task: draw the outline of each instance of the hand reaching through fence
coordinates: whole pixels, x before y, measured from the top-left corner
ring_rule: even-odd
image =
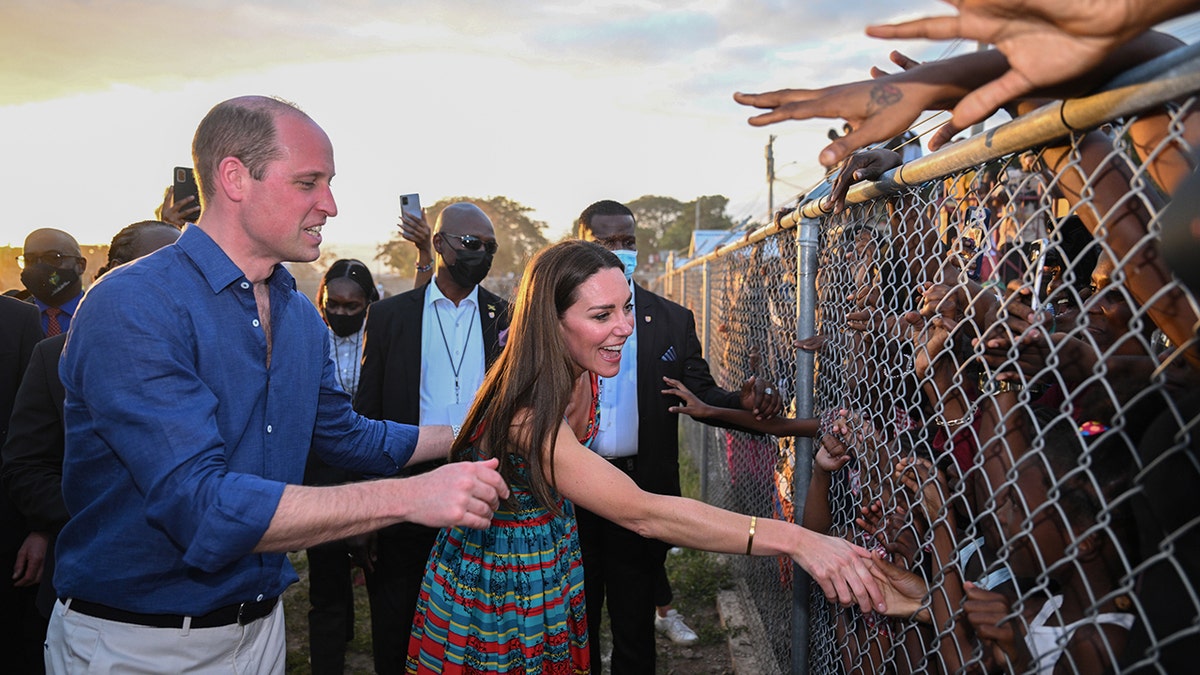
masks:
[[[965,615],[979,639],[991,653],[989,655],[993,662],[1009,670],[1023,670],[1023,665],[1031,660],[1024,642],[1024,626],[1020,614],[1013,611],[1009,598],[1001,593],[988,590],[968,582],[964,584],[966,595],[964,605]]]
[[[901,165],[902,161],[901,155],[891,150],[877,148],[856,152],[850,156],[841,168],[833,183],[828,200],[833,213],[839,213],[845,209],[845,197],[852,184],[863,181],[876,180],[889,170]]]
[[[1077,81],[1100,67],[1111,54],[1165,18],[1200,8],[1195,0],[1124,0],[1117,2],[1042,0],[962,0],[956,4],[958,16],[930,17],[897,24],[867,27],[870,36],[888,39],[930,38],[941,39],[964,38],[992,44],[1007,58],[1008,69],[966,96],[955,106],[952,126],[959,130],[983,120],[1008,102],[1060,83]]]
[[[819,419],[799,419],[776,416],[762,416],[745,409],[720,408],[703,402],[680,381],[667,377],[662,377],[667,386],[661,393],[680,398],[683,404],[668,408],[671,413],[684,414],[698,420],[715,420],[735,425],[748,430],[779,436],[812,436],[816,434],[819,424]]]

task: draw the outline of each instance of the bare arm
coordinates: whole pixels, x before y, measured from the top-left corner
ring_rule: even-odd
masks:
[[[1078,83],[1098,74],[1109,74],[1123,69],[1119,57],[1125,46],[1144,37],[1147,30],[1162,21],[1200,8],[1200,1],[1187,0],[958,0],[958,16],[929,17],[899,24],[868,27],[867,34],[882,38],[965,38],[993,44],[1008,59],[1000,74],[985,79],[955,107],[952,127],[962,129],[985,118],[1008,102],[1064,82]]]
[[[749,119],[752,125],[763,126],[791,119],[845,118],[855,130],[830,144],[820,154],[820,162],[827,167],[834,165],[856,149],[891,138],[907,130],[924,110],[955,108],[956,117],[930,138],[929,147],[935,150],[973,122],[987,117],[1015,95],[997,102],[977,103],[978,88],[1008,73],[1009,62],[1001,52],[989,50],[921,64],[901,72],[868,80],[816,89],[786,89],[758,94],[734,94],[736,102],[768,110]],[[1168,36],[1151,32],[1142,35],[1116,49],[1085,77],[1071,78],[1069,85],[1032,87],[1020,94],[1056,98],[1088,91],[1111,76],[1172,49],[1179,43]],[[1046,70],[1046,64],[1039,62],[1037,67]],[[1030,55],[1036,58],[1040,52],[1033,50]],[[971,113],[958,113],[965,108]]]
[[[321,487],[287,485],[268,527],[254,552],[284,552],[313,546],[317,544],[370,532],[398,522],[413,522],[432,527],[462,526],[480,529],[488,527],[493,511],[509,491],[496,469],[499,460],[494,459],[484,462],[457,462],[418,476]]]
[[[403,238],[412,242],[417,250],[416,270],[413,281],[413,288],[418,288],[431,280],[433,273],[433,268],[435,261],[432,243],[432,231],[425,218],[425,211],[423,207],[419,217],[407,212],[402,211],[399,227]]]
[[[417,444],[410,459],[404,466],[412,466],[425,462],[437,460],[447,460],[449,456],[449,450],[454,440],[454,436],[451,427],[443,425],[428,425],[421,426]]]
[[[775,416],[762,418],[750,410],[718,407],[703,402],[679,381],[664,376],[664,381],[668,386],[662,393],[679,397],[683,403],[669,408],[671,413],[686,414],[698,420],[716,420],[753,431],[779,436],[815,436],[819,428],[819,419],[788,418]]]
[[[751,518],[690,499],[644,492],[626,475],[578,443],[569,427],[564,423],[559,430],[552,470],[560,493],[575,503],[643,536],[697,549],[723,553],[747,553]],[[870,571],[874,559],[869,552],[846,541],[820,535],[793,524],[759,517],[749,553],[753,555],[788,555],[805,569],[821,586],[828,598],[846,605],[857,603],[866,611],[883,608],[883,596]]]

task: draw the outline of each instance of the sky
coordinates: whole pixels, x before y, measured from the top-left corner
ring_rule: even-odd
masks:
[[[947,12],[947,6],[933,0],[894,1],[794,0],[553,0],[494,2],[479,0],[342,0],[336,4],[309,0],[4,0],[0,14],[0,200],[6,214],[0,244],[18,245],[30,229],[57,226],[85,243],[103,243],[129,222],[151,218],[176,165],[190,165],[190,144],[196,124],[215,103],[244,94],[276,95],[296,103],[324,128],[333,142],[337,172],[333,187],[340,214],[324,228],[325,250],[381,243],[394,234],[400,194],[418,192],[426,205],[449,195],[506,196],[532,208],[553,239],[567,230],[584,206],[600,198],[628,201],[647,193],[688,201],[702,194],[726,194],[732,218],[766,220],[768,211],[764,147],[775,134],[776,206],[806,189],[823,175],[815,158],[833,121],[792,122],[760,130],[745,123],[751,111],[732,102],[732,92],[826,86],[863,78],[896,47],[921,61],[973,49],[973,43],[886,43],[863,36],[867,23]]]

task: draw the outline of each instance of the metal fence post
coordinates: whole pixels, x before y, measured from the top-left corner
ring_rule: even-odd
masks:
[[[796,229],[797,244],[796,335],[801,339],[813,337],[816,323],[818,250],[820,220],[804,219]],[[792,673],[806,673],[808,664],[809,630],[809,592],[810,580],[806,572],[798,565],[793,564],[794,576],[792,619]],[[813,438],[798,436],[795,440],[795,461],[792,489],[795,521],[802,524],[812,468]],[[796,418],[814,418],[815,360],[813,352],[798,350],[796,360]]]
[[[709,270],[709,263],[705,262],[702,267],[702,299],[703,315],[702,319],[698,324],[698,329],[702,331],[701,336],[702,351],[707,357],[710,353],[710,332],[707,327],[711,309],[711,280]],[[709,459],[712,452],[712,434],[701,430],[702,437],[700,467],[700,488],[701,500],[707,502],[709,497]]]

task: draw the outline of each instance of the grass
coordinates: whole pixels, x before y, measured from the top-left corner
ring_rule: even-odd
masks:
[[[289,558],[300,576],[300,582],[290,587],[283,596],[287,634],[287,646],[286,667],[289,674],[310,675],[307,613],[309,609],[308,586],[308,557],[302,552],[289,554]],[[372,650],[369,605],[365,587],[357,584],[354,588],[355,606],[355,620],[354,639],[347,644],[345,673],[353,675],[370,675],[374,673]]]

